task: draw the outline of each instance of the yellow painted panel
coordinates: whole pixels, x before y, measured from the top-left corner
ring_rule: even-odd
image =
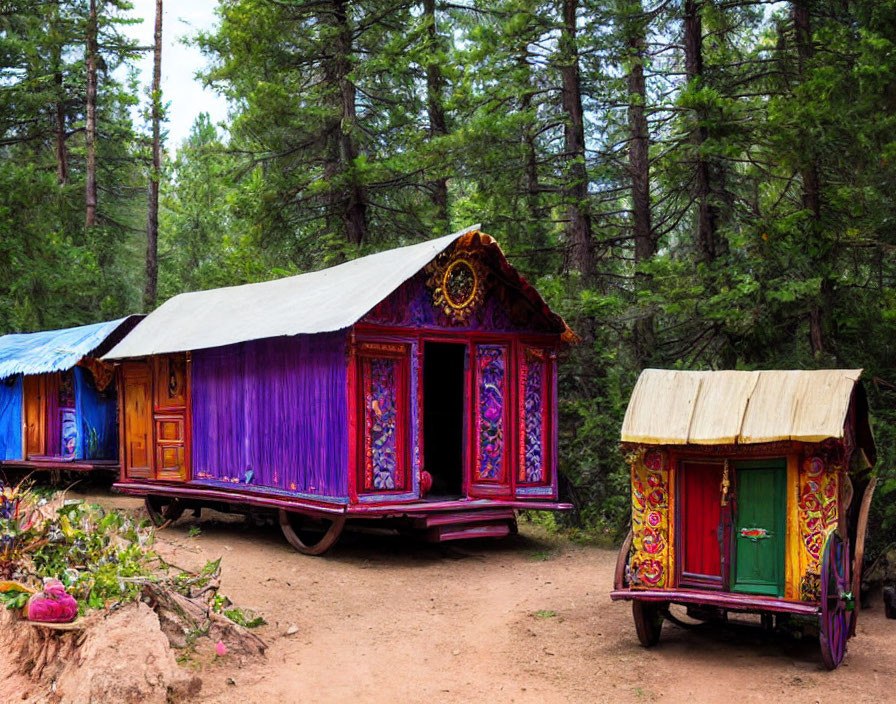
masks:
[[[659,588],[672,586],[674,579],[672,556],[672,545],[673,537],[671,491],[671,462],[667,452],[651,449],[646,452],[642,450],[631,453],[627,458],[631,468],[632,490],[632,511],[633,553],[630,563],[630,582],[633,587]]]

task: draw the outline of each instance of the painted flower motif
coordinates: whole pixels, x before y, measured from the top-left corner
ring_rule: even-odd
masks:
[[[811,490],[808,485],[804,490],[800,500],[800,508],[807,513],[815,513],[820,511],[822,507],[821,502],[816,492]]]
[[[661,524],[662,518],[660,513],[656,511],[652,511],[648,513],[647,519],[647,523],[651,526],[655,528]]]
[[[661,471],[664,466],[664,459],[662,453],[657,451],[651,451],[646,454],[644,458],[644,463],[647,468],[652,471]]]
[[[369,486],[378,490],[391,490],[396,488],[396,476],[398,471],[396,430],[398,420],[395,393],[397,361],[393,359],[384,358],[369,360],[369,386],[365,394],[367,432],[365,454],[366,458],[365,479]]]
[[[662,563],[657,560],[645,560],[638,565],[637,576],[642,583],[648,586],[657,586],[663,581],[664,571]]]
[[[482,345],[477,352],[477,360],[479,372],[479,445],[477,475],[479,479],[494,479],[499,477],[503,463],[503,425],[505,370],[504,347]]]
[[[645,535],[642,542],[643,548],[646,553],[653,555],[664,552],[666,548],[666,543],[663,535],[658,531],[651,528],[645,528]]]
[[[534,483],[544,481],[543,442],[542,444],[543,420],[542,395],[543,371],[543,362],[531,360],[527,362],[524,390],[524,466],[523,479],[528,482]]]
[[[824,463],[819,457],[814,457],[806,460],[805,466],[806,474],[810,477],[820,477],[824,471]]]

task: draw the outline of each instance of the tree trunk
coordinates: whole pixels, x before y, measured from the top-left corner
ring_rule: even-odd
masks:
[[[425,69],[427,84],[427,106],[431,138],[448,135],[448,131],[443,102],[443,79],[438,61],[430,55]],[[436,218],[442,232],[448,232],[450,225],[448,210],[448,199],[447,178],[442,177],[432,181],[430,185],[433,190],[432,200],[436,208]],[[440,44],[437,32],[435,0],[424,0],[423,5],[424,16],[427,24],[427,35],[430,52],[436,51]]]
[[[791,12],[794,28],[799,80],[804,80],[808,65],[813,55],[811,20],[808,0],[798,0],[792,3]],[[802,207],[811,213],[810,232],[812,236],[818,236],[821,212],[821,188],[818,164],[814,154],[809,152],[800,170],[802,183]],[[833,283],[825,277],[821,284],[820,301],[812,304],[808,313],[810,347],[814,356],[824,353],[828,347],[825,332],[825,320],[829,311],[833,295]]]
[[[794,27],[798,64],[798,71],[800,79],[804,78],[807,65],[813,54],[811,23],[808,0],[799,0],[793,3],[791,11]],[[814,156],[810,154],[808,161],[803,167],[801,171],[803,189],[802,200],[804,208],[812,213],[815,219],[819,218],[821,209],[820,196],[820,182],[817,164]]]
[[[53,71],[56,94],[54,122],[55,142],[55,153],[57,164],[57,181],[60,186],[66,184],[68,179],[68,158],[66,140],[66,121],[62,65],[61,44],[54,53],[53,60]]]
[[[337,31],[331,59],[324,68],[324,78],[332,91],[334,115],[338,115],[329,128],[327,162],[324,169],[325,177],[336,178],[349,172],[358,156],[355,140],[357,118],[356,113],[356,88],[348,76],[351,70],[352,32],[347,16],[348,0],[333,0],[331,13],[327,13],[328,21],[333,22]],[[358,245],[367,240],[367,195],[364,186],[353,178],[341,191],[332,195],[331,204],[339,212],[346,241]]]
[[[96,122],[97,94],[97,21],[96,0],[90,0],[86,37],[87,95],[85,136],[86,158],[86,173],[85,202],[86,208],[85,223],[86,227],[96,226],[97,216],[96,141],[97,126]]]
[[[645,29],[638,19],[628,26],[626,41],[629,54],[630,67],[627,77],[627,84],[630,103],[628,110],[629,132],[629,172],[631,185],[632,217],[635,257],[636,264],[649,261],[656,253],[656,243],[652,229],[650,194],[649,133],[645,108],[647,99],[646,83],[644,73],[644,61],[646,46]],[[639,360],[646,362],[655,344],[654,319],[652,314],[636,320],[634,327],[635,350]],[[649,286],[648,277],[641,272],[636,275],[637,290],[643,290]],[[640,3],[637,13],[641,17]]]
[[[696,116],[697,125],[692,133],[691,140],[694,146],[695,160],[695,175],[694,198],[698,208],[697,229],[697,248],[703,261],[713,261],[719,253],[717,229],[719,222],[718,206],[713,202],[712,173],[710,162],[703,152],[703,148],[708,136],[708,131],[705,125],[706,116],[702,110],[698,110]],[[689,83],[703,79],[702,29],[701,7],[698,0],[684,0],[684,38],[686,73]]]
[[[52,64],[56,96],[54,113],[54,123],[55,153],[57,164],[57,182],[59,186],[67,184],[68,179],[68,157],[66,139],[66,125],[64,77],[63,72],[63,58],[64,42],[60,41],[53,47]],[[54,10],[52,16],[52,31],[57,33],[60,20],[59,14],[60,10],[58,6]]]
[[[66,185],[68,178],[68,161],[66,141],[66,122],[64,105],[60,97],[56,104],[55,111],[55,132],[57,168],[57,181],[59,185]],[[62,79],[62,75],[60,71],[55,74],[57,84],[61,90]]]
[[[156,11],[153,54],[153,75],[151,92],[152,152],[152,163],[149,184],[149,196],[147,222],[147,235],[144,310],[151,311],[155,306],[157,298],[158,263],[158,227],[159,191],[161,172],[161,85],[163,0],[156,0]]]
[[[560,41],[561,62],[560,69],[562,84],[562,105],[565,121],[564,137],[566,159],[568,163],[565,192],[567,203],[567,219],[566,231],[570,252],[570,263],[572,268],[580,273],[586,283],[593,280],[595,272],[595,257],[590,210],[588,200],[588,175],[586,163],[586,148],[577,41],[577,20],[578,0],[562,0],[562,23]]]

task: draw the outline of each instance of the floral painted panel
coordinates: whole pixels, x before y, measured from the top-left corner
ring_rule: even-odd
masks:
[[[547,479],[545,452],[545,432],[547,401],[545,394],[545,381],[548,376],[546,362],[537,351],[530,350],[521,366],[520,391],[520,427],[522,431],[520,437],[521,451],[518,482],[531,484],[544,483]]]
[[[475,480],[500,482],[504,480],[504,444],[505,440],[504,421],[506,376],[506,347],[495,345],[479,345],[476,354],[477,376],[476,389],[477,427],[477,451],[475,471]]]
[[[388,491],[402,488],[403,481],[399,459],[397,392],[400,375],[400,360],[393,358],[365,358],[363,362],[364,371],[365,435],[365,461],[364,490],[369,491]]]
[[[837,470],[821,457],[814,456],[806,459],[803,464],[803,470],[800,474],[800,487],[798,501],[799,531],[803,549],[806,568],[800,580],[800,598],[805,601],[816,601],[820,596],[820,585],[821,561],[827,537],[836,529],[838,522],[838,496],[839,490]]]
[[[670,461],[667,454],[662,450],[639,448],[626,456],[631,468],[632,490],[632,528],[633,534],[632,553],[626,577],[628,583],[634,587],[656,588],[672,586],[671,574],[672,558],[671,536],[672,532],[669,490],[671,486]]]

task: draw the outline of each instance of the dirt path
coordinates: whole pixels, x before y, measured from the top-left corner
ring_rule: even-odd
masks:
[[[667,622],[659,646],[647,652],[637,644],[629,605],[608,600],[616,552],[582,547],[543,535],[536,528],[522,525],[520,537],[505,541],[426,545],[395,537],[346,534],[329,555],[318,559],[293,553],[276,528],[253,528],[210,512],[200,520],[185,518],[158,534],[158,550],[184,567],[199,567],[207,560],[223,556],[223,591],[239,605],[258,610],[270,623],[258,631],[271,645],[264,661],[241,668],[227,658],[202,666],[203,689],[198,701],[220,704],[383,702],[446,704],[474,702],[535,704],[613,702],[896,702],[896,622],[884,620],[880,598],[862,615],[844,664],[832,674],[822,670],[816,642],[764,636],[758,629],[734,626],[685,631]],[[137,500],[91,494],[90,499],[122,508],[143,510]],[[286,636],[291,624],[299,630]]]

